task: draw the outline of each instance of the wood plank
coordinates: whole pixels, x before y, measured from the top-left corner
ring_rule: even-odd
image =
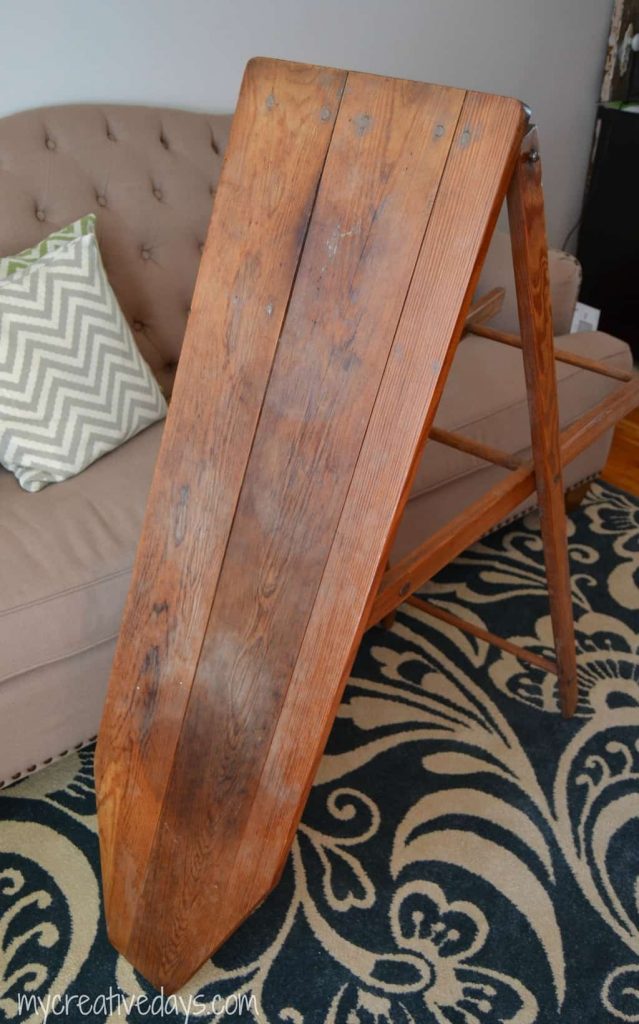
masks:
[[[245,912],[250,912],[252,893],[268,890],[276,881],[289,848],[366,623],[393,538],[466,314],[519,144],[523,114],[517,101],[471,93],[467,96],[435,206],[321,584],[261,778],[260,801],[254,802],[231,878],[232,889],[247,893]]]
[[[145,974],[173,987],[186,980],[245,914],[244,901],[256,904],[266,893],[249,883],[229,882],[252,808],[262,804],[262,770],[327,561],[433,205],[464,98],[463,91],[349,74],[243,484],[182,729],[128,954]],[[181,835],[180,864],[176,871],[173,852]]]
[[[624,382],[630,382],[633,378],[633,374],[566,350],[554,347],[553,351],[555,360]],[[498,330],[476,323],[470,330],[478,336],[504,344],[511,347],[522,349],[522,340],[518,335]]]
[[[537,132],[533,127],[528,133],[508,191],[508,210],[524,367],[528,399],[533,454],[550,610],[558,669],[559,696],[563,714],[568,717],[574,713],[577,701],[577,667],[562,472],[556,380],[547,247]]]
[[[273,61],[254,61],[247,66],[217,194],[170,409],[155,473],[115,659],[96,757],[102,867],[110,937],[119,948],[126,948],[138,910],[137,905],[196,665],[266,387],[346,78],[343,72]]]
[[[511,470],[517,469],[523,462],[516,456],[477,441],[473,438],[433,426],[430,431],[428,440],[437,442],[489,462]]]
[[[519,659],[552,674],[557,674],[557,664],[549,659],[527,650],[516,644],[456,615],[448,610],[425,600],[413,594],[405,603],[418,609],[427,615],[470,634],[475,637],[512,654]]]

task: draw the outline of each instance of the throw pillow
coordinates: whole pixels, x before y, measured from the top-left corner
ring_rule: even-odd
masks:
[[[104,271],[95,235],[88,233],[0,282],[0,463],[15,474],[22,488],[33,493],[49,484],[67,479],[166,414],[166,403],[148,365],[141,356]]]
[[[15,255],[0,257],[0,280],[4,279],[19,270],[24,269],[39,259],[55,251],[75,239],[84,235],[95,233],[95,214],[91,213],[52,233],[36,245],[26,249]]]

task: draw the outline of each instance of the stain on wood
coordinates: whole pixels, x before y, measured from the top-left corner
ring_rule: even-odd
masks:
[[[347,74],[283,62],[255,62],[247,67],[214,206],[207,245],[201,263],[177,377],[152,486],[115,658],[96,762],[101,804],[100,845],[110,934],[116,946],[127,947],[184,716],[267,383],[335,121],[322,121],[318,115],[323,106],[337,112]],[[169,606],[164,622],[156,621],[151,607],[160,600]],[[146,691],[156,692],[151,728]],[[268,96],[278,96],[278,105],[266,106]],[[189,423],[180,412],[189,408]]]

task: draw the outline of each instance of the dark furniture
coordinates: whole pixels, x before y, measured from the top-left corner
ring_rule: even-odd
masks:
[[[578,258],[583,268],[583,283],[580,297],[583,302],[601,309],[600,330],[615,334],[630,343],[635,359],[639,358],[639,113],[601,105],[598,112],[598,140],[585,200],[578,245]]]

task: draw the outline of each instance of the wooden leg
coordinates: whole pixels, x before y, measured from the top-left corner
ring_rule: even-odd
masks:
[[[591,486],[592,480],[587,480],[566,492],[564,502],[566,514],[569,514],[578,508],[586,496]]]
[[[534,126],[526,136],[508,193],[508,206],[517,296],[528,398],[536,482],[541,518],[551,615],[557,659],[561,708],[565,717],[571,716],[575,710],[577,698],[576,652],[570,582],[559,435],[556,382],[548,273],[547,248],[537,135]]]

